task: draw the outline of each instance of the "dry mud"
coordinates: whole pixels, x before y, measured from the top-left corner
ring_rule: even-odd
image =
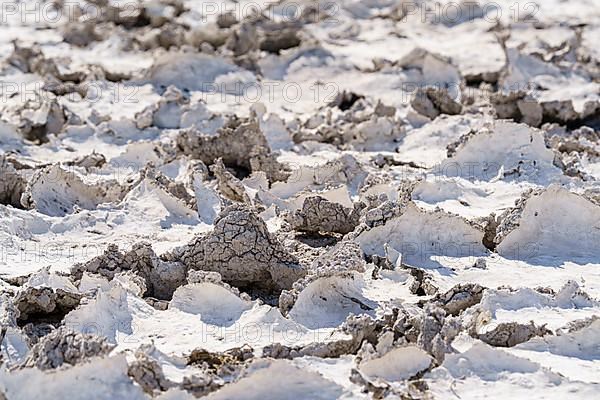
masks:
[[[600,392],[600,10],[597,0],[480,1],[380,0],[292,1],[108,0],[4,0],[0,12],[0,399],[367,399],[596,398]]]

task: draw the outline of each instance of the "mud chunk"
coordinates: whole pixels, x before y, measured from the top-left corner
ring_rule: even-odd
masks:
[[[405,205],[395,201],[386,201],[374,208],[370,209],[365,213],[364,217],[364,222],[368,228],[373,228],[379,226],[385,225],[386,222],[391,219],[400,216],[405,208]]]
[[[71,162],[65,164],[68,165],[72,165],[85,168],[87,170],[94,168],[100,168],[106,164],[106,159],[104,155],[94,151],[90,154],[79,157]]]
[[[564,123],[569,122],[575,121],[581,119],[581,117],[579,113],[575,111],[574,106],[572,100],[556,100],[552,101],[546,102],[542,104],[544,119],[546,121],[555,121]]]
[[[139,384],[146,393],[151,394],[158,392],[164,391],[175,385],[166,378],[159,362],[151,355],[154,350],[153,346],[149,345],[142,345],[135,353],[135,360],[129,363],[128,374],[135,382]]]
[[[259,47],[259,38],[257,30],[253,24],[247,23],[242,23],[236,28],[232,32],[225,45],[228,49],[232,51],[235,56],[241,56],[245,54],[258,49]]]
[[[184,265],[175,261],[166,261],[159,259],[152,249],[150,243],[142,242],[134,245],[131,250],[125,253],[121,252],[116,244],[110,244],[102,255],[98,256],[87,262],[75,264],[70,271],[76,279],[80,279],[84,271],[99,274],[111,280],[119,273],[130,271],[140,276],[144,281],[147,289],[145,294],[162,300],[171,298],[174,291],[180,286],[186,283],[186,269]]]
[[[135,114],[135,124],[138,129],[145,129],[152,126],[154,122],[153,117],[156,110],[154,106],[150,106]]]
[[[272,53],[279,54],[281,50],[289,49],[301,45],[301,40],[298,34],[298,29],[293,27],[281,27],[280,24],[276,24],[270,27],[270,29],[263,32],[263,37],[260,43],[260,49]]]
[[[141,4],[132,3],[134,4],[121,4],[110,2],[100,2],[101,6],[99,20],[112,22],[117,25],[121,25],[129,29],[144,26],[149,24],[149,20],[144,13],[144,9]]]
[[[124,260],[123,259],[123,255],[119,250],[118,245],[114,244],[109,244],[103,254],[97,256],[85,263],[76,263],[71,269],[71,273],[75,279],[81,279],[84,271],[101,275],[109,279],[112,279],[116,273],[123,271]]]
[[[59,288],[55,289],[48,287],[23,287],[16,295],[13,301],[16,307],[19,311],[19,320],[25,321],[32,316],[37,315],[43,315],[55,313],[64,314],[74,309],[78,306],[82,296],[77,293],[69,292]]]
[[[292,228],[298,231],[313,233],[323,232],[330,233],[338,233],[345,234],[351,232],[358,225],[360,216],[361,205],[357,204],[353,209],[348,208],[338,203],[332,202],[320,196],[313,196],[305,199],[301,210],[296,211],[287,217],[287,221],[291,224]]]
[[[488,249],[492,251],[495,249],[496,245],[495,241],[494,241],[499,223],[498,217],[493,213],[487,217],[483,219],[482,223],[484,231],[484,236],[482,242],[484,246]]]
[[[240,371],[244,362],[253,358],[253,349],[247,345],[245,346],[231,349],[224,352],[213,352],[199,348],[192,351],[187,358],[187,365],[202,365],[213,371],[219,375],[233,375],[235,370]]]
[[[67,119],[63,107],[55,100],[50,100],[39,103],[27,102],[20,113],[21,119],[19,125],[19,131],[25,139],[38,143],[44,143],[48,141],[47,134],[56,134],[62,131]]]
[[[351,338],[325,342],[315,342],[302,346],[288,346],[276,342],[263,348],[263,357],[290,359],[306,356],[311,356],[325,358],[336,358],[346,354],[353,354],[357,352],[365,339],[373,335],[377,327],[377,321],[367,315],[355,315],[351,314],[341,326],[339,329],[350,336]]]
[[[416,313],[412,309],[410,313],[404,309],[398,310],[397,318],[393,322],[393,329],[397,338],[398,334],[407,343],[414,343],[430,354],[440,363],[444,360],[445,354],[451,351],[450,343],[460,331],[460,325],[458,320],[452,317],[448,316],[444,310],[434,304],[425,304],[422,310]]]
[[[230,28],[224,29],[219,27],[218,24],[208,23],[200,27],[193,28],[187,35],[186,39],[189,44],[195,47],[199,47],[203,53],[213,54],[215,49],[221,47],[228,40],[230,33]]]
[[[184,377],[180,386],[185,391],[192,393],[197,399],[217,390],[223,386],[224,382],[213,374],[207,371],[202,373],[196,373],[193,375]]]
[[[58,368],[64,364],[75,365],[84,361],[88,358],[105,355],[109,353],[115,346],[108,343],[105,337],[88,334],[78,333],[66,327],[62,326],[40,339],[38,343],[34,345],[23,364],[23,367],[34,367],[44,370]]]
[[[381,117],[393,117],[396,113],[396,108],[392,106],[388,106],[383,103],[379,100],[376,105],[374,110],[375,114]]]
[[[492,329],[477,335],[478,338],[489,345],[501,347],[512,347],[516,345],[527,341],[535,336],[543,336],[552,332],[542,326],[536,326],[531,320],[530,324],[523,324],[516,322],[510,322],[500,323]]]
[[[416,343],[423,349],[430,353],[440,356],[439,354],[435,354],[439,349],[438,336],[442,329],[446,315],[445,311],[442,309],[429,304],[424,310],[425,312],[420,321],[420,332]]]
[[[26,180],[14,167],[12,163],[4,156],[0,156],[0,204],[12,205],[13,207],[22,208],[21,202],[20,200],[26,186]]]
[[[229,28],[238,23],[238,21],[234,12],[230,11],[217,15],[217,20],[216,22],[219,27],[219,28],[224,29]]]
[[[22,45],[16,41],[13,41],[13,52],[8,58],[8,63],[22,71],[24,73],[37,73],[43,76],[48,74],[55,76],[58,74],[57,67],[51,60],[47,60],[42,53],[41,48],[37,45],[32,46]]]
[[[17,41],[13,41],[14,51],[8,58],[8,63],[25,73],[35,73],[43,77],[50,78],[65,82],[69,81],[74,82],[80,82],[85,78],[86,72],[82,70],[75,70],[71,69],[71,60],[69,57],[49,58],[45,56],[39,45],[20,45]]]
[[[41,50],[37,47],[29,47],[20,45],[17,41],[13,41],[13,51],[11,55],[7,59],[8,64],[13,66],[17,68],[21,71],[25,73],[33,72],[30,62],[41,55]]]
[[[83,22],[73,22],[64,26],[63,37],[65,42],[79,47],[83,47],[87,46],[100,38],[96,33],[95,29],[96,25],[95,23],[88,21]]]
[[[177,144],[183,153],[195,158],[199,159],[207,165],[213,164],[217,159],[222,158],[223,163],[229,167],[239,167],[250,171],[250,155],[255,147],[263,147],[268,149],[268,143],[265,137],[261,131],[257,121],[251,120],[247,120],[239,123],[232,121],[225,127],[219,130],[218,135],[214,136],[205,136],[196,131],[192,130],[184,131],[177,139]]]
[[[18,309],[17,309],[7,293],[2,293],[0,296],[0,326],[4,329],[8,327],[17,327],[17,319],[19,315]]]
[[[362,250],[356,241],[346,240],[339,243],[322,255],[316,258],[311,267],[312,271],[320,271],[320,272],[337,270],[340,271],[353,271],[364,272],[366,269],[366,262],[364,258]]]
[[[233,348],[223,352],[213,352],[201,348],[195,349],[187,356],[187,365],[192,365],[201,369],[201,373],[195,373],[194,375],[184,378],[180,387],[192,393],[197,397],[203,396],[220,388],[227,382],[234,380],[242,373],[247,362],[253,358],[253,350],[250,346],[246,345],[245,346]]]
[[[525,97],[526,93],[523,91],[518,91],[514,90],[512,91],[500,91],[492,93],[490,97],[490,100],[496,112],[497,117],[501,119],[513,119],[518,121],[521,115],[517,103],[518,101]]]
[[[249,197],[245,190],[244,186],[241,181],[231,174],[225,167],[221,158],[219,158],[210,168],[217,179],[217,186],[221,194],[232,201],[238,202],[249,203],[251,202]]]
[[[267,178],[270,182],[287,181],[291,174],[291,170],[287,164],[277,161],[276,157],[276,153],[272,153],[269,148],[261,146],[255,146],[250,153],[250,166],[252,171],[262,171],[266,174]]]
[[[182,182],[176,182],[169,178],[153,165],[149,164],[140,171],[140,180],[145,178],[150,180],[161,189],[184,202],[190,209],[196,209],[196,198],[190,193]]]
[[[526,97],[526,98],[519,100],[517,104],[521,117],[520,121],[526,124],[531,126],[536,127],[540,126],[543,120],[543,109],[538,102],[530,98]]]
[[[124,254],[124,266],[128,267],[134,272],[141,276],[145,281],[147,289],[146,294],[161,300],[170,299],[177,288],[186,283],[186,267],[180,263],[174,262],[164,261],[158,258],[154,252],[150,244],[146,242],[142,242],[134,245],[130,251]]]
[[[498,118],[503,119],[512,119],[516,121],[525,123],[530,126],[537,127],[541,125],[544,115],[544,111],[539,102],[523,91],[516,90],[507,92],[501,91],[490,94],[490,100],[496,112]]]
[[[527,202],[532,197],[541,194],[543,190],[528,190],[522,194],[521,198],[517,199],[514,207],[506,210],[498,218],[498,225],[496,231],[496,235],[494,239],[494,243],[497,244],[503,241],[507,237],[509,233],[518,228]]]
[[[600,316],[594,316],[587,318],[569,322],[564,328],[559,329],[559,332],[563,334],[566,333],[573,333],[584,329],[590,326],[600,319]]]
[[[163,0],[161,1],[149,1],[142,5],[143,7],[143,15],[150,23],[151,27],[160,27],[179,16],[186,9],[182,0]]]
[[[162,129],[176,129],[180,128],[182,114],[189,108],[190,98],[174,85],[169,85],[164,92],[160,100],[156,103],[149,105],[141,111],[135,114],[135,121],[138,129],[144,129],[153,126]]]
[[[481,300],[484,288],[477,284],[466,283],[468,284],[458,284],[443,294],[439,294],[432,300],[439,304],[448,314],[457,315],[464,310],[480,302]]]
[[[240,204],[227,207],[215,221],[215,227],[212,232],[199,236],[184,248],[180,259],[187,268],[219,272],[225,282],[238,286],[256,285],[274,289],[290,288],[293,282],[304,275],[304,270],[295,257],[291,256],[278,240],[269,233],[263,220],[247,206]]]
[[[364,96],[357,94],[353,92],[347,91],[344,90],[336,95],[336,98],[332,102],[327,105],[330,107],[336,107],[343,111],[351,109],[357,101],[364,98]]]
[[[424,88],[418,88],[415,93],[411,102],[411,106],[419,113],[428,117],[431,119],[435,119],[438,115],[443,114],[455,115],[460,113],[462,109],[461,104],[455,101],[450,95],[447,90],[429,86]]]
[[[410,292],[419,296],[434,295],[437,293],[438,289],[433,283],[434,279],[433,279],[432,275],[424,270],[416,268],[409,268],[408,270],[414,279],[409,288]]]

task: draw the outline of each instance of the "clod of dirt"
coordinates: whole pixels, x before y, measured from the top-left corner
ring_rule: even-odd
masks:
[[[217,180],[217,187],[223,196],[235,202],[240,202],[250,204],[251,201],[241,181],[228,171],[223,163],[222,159],[219,158],[210,168]]]
[[[480,302],[481,300],[484,288],[477,284],[467,283],[469,284],[459,284],[449,290],[443,294],[439,294],[432,299],[432,301],[438,303],[447,313],[455,316],[464,310]]]
[[[354,93],[344,91],[338,94],[335,99],[325,107],[306,119],[302,124],[291,127],[293,140],[297,143],[315,141],[332,144],[343,150],[349,149],[381,151],[388,148],[404,135],[404,122],[396,116],[395,107],[383,106],[380,101],[376,103]]]
[[[521,122],[534,127],[540,126],[543,120],[543,110],[539,103],[524,91],[514,91],[504,92],[501,91],[492,93],[490,100],[495,110],[497,116],[501,119],[513,119],[514,121]]]
[[[21,201],[21,197],[25,190],[26,184],[25,177],[20,174],[14,167],[12,163],[4,156],[0,156],[0,204],[12,205],[13,207],[22,208]]]
[[[450,95],[447,90],[434,87],[426,87],[424,88],[418,88],[415,92],[411,101],[411,105],[417,112],[430,118],[430,119],[434,119],[441,114],[446,114],[453,115],[460,114],[462,108],[461,104],[455,101]]]
[[[176,198],[182,201],[191,209],[196,209],[197,205],[196,198],[189,192],[184,183],[180,182],[176,182],[169,178],[153,165],[149,163],[148,165],[141,170],[139,180],[148,179],[155,185]]]
[[[291,173],[289,166],[276,160],[276,153],[272,153],[269,148],[261,146],[255,146],[250,153],[250,167],[252,171],[260,171],[264,172],[269,182],[285,181],[290,177]]]
[[[19,313],[8,293],[0,293],[0,326],[4,328],[11,327],[17,327],[17,321]]]
[[[253,24],[247,23],[243,23],[233,29],[232,33],[225,44],[225,47],[233,52],[234,56],[241,56],[253,51],[259,50],[259,36],[256,28]]]
[[[484,236],[482,242],[485,247],[490,251],[494,251],[496,244],[495,239],[497,231],[499,224],[499,220],[493,212],[492,214],[487,217],[482,219],[482,221],[484,232]]]
[[[298,357],[309,356],[328,358],[334,358],[339,357],[345,354],[352,354],[356,353],[365,339],[373,335],[377,327],[377,323],[374,319],[367,315],[350,315],[339,329],[350,336],[350,338],[333,341],[321,342],[318,341],[304,346],[287,346],[280,343],[274,343],[263,348],[263,357],[291,359]]]
[[[258,122],[250,120],[246,121],[241,121],[231,120],[226,127],[221,128],[216,136],[206,136],[194,130],[187,130],[182,132],[177,139],[177,144],[179,148],[183,153],[195,158],[199,159],[207,165],[213,164],[217,159],[221,158],[224,164],[229,167],[237,167],[247,170],[251,170],[250,155],[255,147],[264,147],[268,149],[268,143],[259,126]]]
[[[19,131],[25,139],[41,144],[48,141],[48,134],[56,134],[62,131],[67,119],[64,108],[55,100],[50,100],[41,102],[36,104],[32,102],[26,103],[20,113],[20,122],[18,127]]]
[[[115,346],[108,343],[105,337],[88,334],[78,333],[62,326],[43,337],[36,345],[35,343],[22,366],[27,368],[34,367],[43,370],[58,368],[64,364],[75,365],[84,361],[89,358],[108,354]]]
[[[254,357],[253,350],[250,346],[243,346],[245,347],[231,349],[224,352],[211,352],[204,349],[194,349],[187,358],[187,365],[202,365],[213,371],[219,375],[232,375],[233,370],[239,370],[244,362]]]
[[[373,228],[379,226],[385,225],[387,221],[399,216],[402,214],[406,206],[405,204],[394,201],[390,201],[388,200],[373,208],[366,211],[363,218],[365,225],[369,228]]]
[[[500,347],[512,347],[520,343],[526,342],[533,337],[538,336],[542,336],[553,333],[543,326],[536,326],[532,320],[529,324],[523,324],[516,322],[508,322],[499,324],[492,329],[477,335],[477,338],[490,345]]]
[[[93,151],[92,153],[82,156],[78,157],[71,162],[64,163],[67,165],[72,165],[84,168],[88,171],[94,168],[100,168],[106,164],[106,159],[104,155]]]
[[[280,24],[274,24],[268,27],[270,29],[263,32],[263,37],[260,43],[259,49],[271,53],[279,54],[283,50],[284,50],[299,46],[301,43],[301,39],[298,33],[298,28],[280,26]]]
[[[451,343],[460,331],[461,327],[458,319],[448,316],[444,310],[434,304],[429,303],[420,311],[416,313],[412,309],[411,313],[404,309],[400,309],[393,324],[393,331],[407,342],[415,344],[433,356],[437,363],[443,362],[446,353],[451,352]]]
[[[566,333],[572,333],[580,331],[590,326],[600,319],[600,316],[594,316],[587,318],[570,322],[563,328],[559,329],[557,333],[563,334]]]
[[[140,385],[145,392],[152,395],[153,394],[167,390],[169,388],[174,386],[174,383],[170,381],[166,378],[159,362],[151,355],[153,348],[151,345],[142,345],[135,353],[135,359],[129,365],[128,374],[134,381]]]
[[[190,393],[197,398],[203,397],[221,388],[224,384],[223,380],[218,378],[214,374],[204,370],[202,373],[196,373],[190,376],[185,376],[180,384],[180,388]]]
[[[66,291],[60,288],[55,289],[48,287],[24,287],[18,291],[13,301],[19,312],[19,321],[26,321],[30,318],[37,317],[53,319],[53,315],[63,316],[68,312],[74,309],[79,305],[82,295],[77,293]]]
[[[131,271],[143,278],[146,288],[146,295],[162,300],[171,298],[174,291],[180,286],[186,283],[186,269],[184,265],[175,261],[165,261],[158,258],[152,249],[150,243],[142,242],[134,245],[131,250],[125,253],[119,251],[118,246],[114,244],[109,245],[103,254],[83,264],[79,263],[73,266],[71,272],[75,279],[80,279],[84,271],[99,274],[111,280],[120,272]]]
[[[216,22],[219,28],[223,29],[230,28],[234,25],[238,23],[238,22],[237,18],[234,12],[230,11],[217,15],[217,20]]]
[[[63,37],[65,42],[79,47],[85,47],[89,45],[93,42],[102,38],[96,32],[96,24],[92,22],[88,21],[82,22],[74,22],[66,25],[63,30]]]
[[[321,232],[346,234],[352,231],[358,224],[362,207],[362,203],[357,203],[353,209],[348,208],[338,203],[332,202],[320,196],[313,196],[305,199],[301,210],[297,210],[292,214],[288,215],[286,219],[295,230],[304,232],[315,233]]]
[[[182,115],[190,109],[190,99],[180,90],[175,85],[169,85],[166,89],[161,98],[157,103],[150,105],[135,115],[136,126],[140,129],[144,129],[153,126],[162,129],[175,129],[180,128]]]
[[[305,272],[296,258],[289,254],[279,241],[269,233],[263,220],[247,206],[239,204],[226,207],[215,221],[215,227],[213,231],[199,236],[189,244],[178,250],[181,254],[181,260],[187,268],[219,272],[224,281],[238,287],[251,286],[255,285],[273,289],[279,289],[290,288],[293,282],[303,276]]]
[[[408,269],[410,273],[414,279],[409,288],[410,292],[419,296],[429,296],[437,294],[438,289],[433,283],[433,278],[431,274],[422,269],[409,267]]]
[[[343,91],[338,94],[334,100],[328,105],[331,107],[336,107],[343,111],[349,110],[356,102],[365,97],[353,92]]]
[[[8,58],[8,63],[25,73],[34,73],[44,77],[52,77],[60,81],[65,81],[80,82],[84,76],[84,73],[77,71],[73,71],[68,68],[70,61],[68,58],[58,59],[51,59],[46,57],[38,45],[29,46],[25,45],[21,45],[18,41],[13,41],[13,52]]]
[[[336,271],[353,271],[364,272],[366,269],[366,264],[361,247],[355,242],[348,239],[337,244],[315,260],[311,266],[311,270],[321,272],[338,270]]]

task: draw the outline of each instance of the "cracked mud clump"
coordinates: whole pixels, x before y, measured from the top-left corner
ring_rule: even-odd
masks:
[[[279,289],[288,288],[305,273],[304,269],[297,259],[289,253],[279,241],[273,235],[269,233],[263,220],[254,212],[246,206],[240,204],[227,207],[216,219],[214,225],[214,230],[210,233],[198,236],[195,240],[180,250],[182,262],[187,268],[219,272],[224,281],[240,287],[255,285],[263,288]]]

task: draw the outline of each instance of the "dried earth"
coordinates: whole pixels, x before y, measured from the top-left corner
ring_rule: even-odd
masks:
[[[597,398],[600,391],[600,13],[597,0],[549,0],[528,2],[475,0],[202,1],[184,0],[7,0],[2,2],[0,33],[0,399],[368,399]]]

